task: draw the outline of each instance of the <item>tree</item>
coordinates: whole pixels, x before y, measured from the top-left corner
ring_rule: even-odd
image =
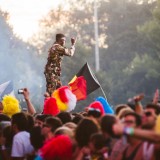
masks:
[[[27,87],[30,91],[32,100],[34,99],[33,103],[37,108],[38,111],[38,106],[42,106],[39,102],[43,103],[43,97],[44,87],[41,87],[43,83],[41,64],[41,60],[37,53],[38,53],[37,49],[29,44],[30,43],[25,43],[20,39],[14,35],[12,31],[12,27],[7,23],[8,13],[3,13],[5,12],[0,11],[0,28],[3,28],[0,33],[0,41],[1,45],[0,50],[0,75],[1,79],[0,80],[0,84],[6,82],[4,81],[12,80],[14,84],[14,88],[16,96],[20,99],[21,103],[22,101],[22,96],[17,95],[17,90],[21,88]]]
[[[157,65],[156,56],[151,55],[153,50],[157,55],[158,53],[156,47],[154,48],[146,37],[142,34],[143,32],[141,26],[146,22],[153,19],[152,12],[156,4],[154,0],[151,4],[148,0],[140,1],[142,0],[103,0],[98,2],[99,30],[101,43],[100,48],[100,62],[101,68],[100,72],[96,73],[97,77],[100,77],[99,81],[100,81],[104,90],[107,94],[109,101],[113,104],[126,102],[126,99],[142,91],[146,92],[149,88],[147,87],[150,86],[150,92],[146,94],[150,96],[155,88],[148,83],[154,82],[157,86],[157,81],[155,78],[152,82],[152,76],[158,77],[157,68],[151,69],[151,65],[147,63],[154,60]],[[67,85],[68,81],[72,78],[86,61],[88,61],[94,71],[94,34],[93,1],[86,1],[86,3],[82,0],[78,1],[74,0],[70,0],[69,3],[71,3],[70,8],[66,11],[61,5],[57,10],[53,10],[48,13],[48,16],[41,21],[42,28],[42,32],[37,36],[39,41],[36,45],[39,50],[40,56],[46,59],[48,50],[54,41],[54,35],[58,32],[66,33],[67,37],[75,36],[78,35],[78,43],[76,47],[76,55],[71,59],[67,58],[63,61],[62,70],[62,78],[63,84]],[[96,95],[100,95],[102,93],[98,90],[88,97],[87,102],[82,101],[79,105],[86,106],[89,101],[94,99]],[[145,64],[145,69],[140,65]],[[36,43],[37,40],[33,39]]]
[[[137,55],[142,59],[148,50],[150,48],[146,46],[147,42],[145,38],[137,31],[137,27],[152,19],[152,11],[156,3],[151,3],[144,1],[140,5],[139,1],[133,1],[121,0],[119,1],[113,0],[109,1],[107,6],[108,20],[107,27],[108,25],[107,36],[108,46],[107,50],[102,49],[103,55],[102,53],[103,58],[102,65],[103,68],[112,79],[113,84],[111,90],[111,95],[113,98],[115,104],[120,103],[124,103],[129,97],[141,92],[145,91],[149,88],[145,84],[146,79],[144,77],[147,73],[140,69],[143,72],[137,72],[137,70],[133,70],[132,68]],[[128,68],[132,69],[132,75],[126,72],[129,72]],[[132,79],[136,79],[137,77],[137,81],[133,81]],[[136,65],[133,66],[136,67]]]

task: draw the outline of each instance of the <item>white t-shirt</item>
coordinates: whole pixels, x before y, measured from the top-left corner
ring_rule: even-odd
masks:
[[[13,143],[11,153],[11,157],[24,157],[28,154],[32,152],[34,150],[33,147],[30,142],[30,135],[29,133],[25,131],[20,131],[22,132],[18,132],[13,138]]]

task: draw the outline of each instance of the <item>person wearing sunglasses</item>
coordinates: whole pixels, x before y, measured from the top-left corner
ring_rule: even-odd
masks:
[[[118,155],[118,160],[131,160],[142,159],[142,149],[143,145],[142,140],[129,136],[125,135],[122,137],[123,143],[121,144],[126,146],[124,147],[123,151]],[[125,128],[126,128],[130,127],[136,129],[136,128],[140,128],[141,124],[141,118],[139,114],[138,116],[138,114],[134,112],[129,112],[131,113],[127,113],[124,115],[123,124]],[[124,146],[121,146],[121,147],[122,148]]]
[[[144,112],[142,118],[142,128],[145,129],[149,130],[150,131],[155,131],[156,123],[159,112],[160,114],[160,109],[158,105],[153,103],[148,103],[150,104],[147,104],[144,110]],[[143,154],[144,160],[148,160],[150,157],[150,159],[152,158],[156,158],[157,147],[154,143],[148,142],[147,141],[143,143]]]
[[[157,117],[160,112],[160,107],[157,105],[152,103],[148,103],[150,104],[147,104],[144,110],[144,112],[142,118],[142,128],[150,130],[154,130],[155,128]]]
[[[156,159],[158,160],[160,156],[160,134],[159,134],[154,131],[148,129],[148,130],[140,128],[126,127],[121,123],[116,123],[112,128],[115,135],[120,136],[126,135],[132,137],[143,140],[143,151],[142,149],[143,156],[143,160],[149,160]],[[147,150],[146,148],[145,146],[147,146]]]

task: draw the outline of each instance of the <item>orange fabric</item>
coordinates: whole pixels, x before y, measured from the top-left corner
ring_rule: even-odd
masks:
[[[70,88],[73,94],[75,94],[77,98],[77,100],[82,100],[86,99],[87,95],[87,87],[86,83],[87,83],[83,76],[79,76],[81,77],[77,77],[72,83],[69,83]]]

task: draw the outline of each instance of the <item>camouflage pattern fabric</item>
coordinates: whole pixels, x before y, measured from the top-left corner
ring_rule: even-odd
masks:
[[[61,79],[60,81],[61,69],[61,63],[64,55],[69,56],[71,56],[71,54],[69,50],[62,46],[58,44],[53,44],[53,45],[49,50],[49,52],[46,67],[45,65],[45,70],[44,72],[46,80],[46,90],[50,95],[54,92],[53,91],[62,86]]]

